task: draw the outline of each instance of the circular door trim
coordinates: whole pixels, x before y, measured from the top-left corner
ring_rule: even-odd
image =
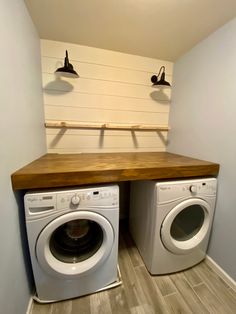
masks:
[[[209,230],[210,226],[210,215],[209,215],[211,207],[207,202],[201,199],[196,198],[192,198],[182,202],[173,208],[167,215],[164,219],[161,227],[160,236],[163,243],[167,250],[176,254],[185,254],[189,253],[195,249],[204,239]],[[171,236],[171,227],[174,220],[177,215],[183,210],[192,205],[200,205],[204,212],[204,220],[202,225],[199,231],[192,238],[185,241],[179,241],[175,239]]]
[[[106,218],[101,215],[94,212],[86,211],[79,211],[65,214],[55,219],[48,224],[41,232],[36,243],[36,257],[41,267],[50,274],[65,278],[77,277],[93,271],[97,269],[109,255],[112,249],[114,241],[114,232],[112,227],[110,223]],[[75,263],[66,263],[59,260],[55,258],[50,249],[49,244],[52,233],[59,227],[65,223],[77,219],[86,219],[91,220],[99,224],[102,229],[103,233],[103,241],[100,247],[96,253],[87,259],[81,262]]]

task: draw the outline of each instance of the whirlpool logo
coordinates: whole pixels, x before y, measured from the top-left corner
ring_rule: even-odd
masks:
[[[160,187],[160,190],[165,191],[166,190],[170,190],[171,189],[170,186],[166,186],[168,187]]]

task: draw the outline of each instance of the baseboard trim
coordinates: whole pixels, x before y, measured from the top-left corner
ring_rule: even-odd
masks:
[[[26,314],[30,314],[32,309],[33,302],[33,298],[31,296],[30,298],[27,309]]]
[[[208,265],[218,274],[220,278],[226,282],[230,288],[232,288],[236,293],[236,283],[233,278],[232,278],[216,263],[212,258],[207,255],[205,260]]]

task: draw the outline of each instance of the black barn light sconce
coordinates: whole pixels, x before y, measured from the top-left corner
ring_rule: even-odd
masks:
[[[61,76],[63,76],[73,78],[78,78],[79,76],[75,70],[73,69],[73,65],[70,63],[69,62],[68,53],[66,49],[66,56],[64,60],[64,66],[59,68],[55,71],[55,73]]]
[[[154,84],[151,86],[156,87],[171,87],[170,83],[165,80],[165,67],[163,66],[162,65],[157,76],[155,75],[154,74],[151,78],[151,82]]]

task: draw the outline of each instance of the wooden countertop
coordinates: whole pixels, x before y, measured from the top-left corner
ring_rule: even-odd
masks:
[[[23,189],[33,189],[55,187],[60,187],[113,182],[152,179],[164,179],[211,176],[217,176],[219,169],[219,165],[214,163],[165,152],[146,152],[144,153],[114,153],[54,154],[47,154],[29,164],[12,174],[12,185],[14,190]]]

